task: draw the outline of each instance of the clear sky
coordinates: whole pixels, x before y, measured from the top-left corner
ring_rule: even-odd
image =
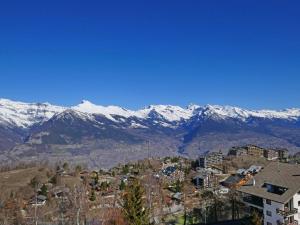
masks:
[[[0,97],[31,102],[36,101],[64,105],[76,105],[83,99],[87,99],[95,103],[104,105],[113,104],[135,109],[150,104],[174,104],[184,106],[190,103],[235,105],[252,109],[267,108],[275,109],[300,106],[300,1],[228,0],[210,1],[144,0],[96,1],[59,0],[17,1],[0,1]]]

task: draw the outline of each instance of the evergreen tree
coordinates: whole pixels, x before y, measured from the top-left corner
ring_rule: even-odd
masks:
[[[91,201],[95,201],[96,199],[95,192],[93,189],[91,192],[91,195],[89,199]]]
[[[66,161],[63,165],[63,168],[65,171],[69,170],[69,166],[67,162]]]
[[[174,191],[177,192],[181,192],[182,190],[182,184],[179,179],[178,179],[175,184],[175,188]]]
[[[43,184],[40,190],[39,194],[46,196],[47,196],[48,191],[46,186],[47,185]]]
[[[125,191],[123,209],[124,215],[126,218],[129,224],[134,225],[148,225],[150,224],[149,219],[149,214],[148,209],[145,208],[145,203],[143,200],[144,190],[139,181],[140,180],[134,180],[131,184],[126,187]]]
[[[121,180],[121,182],[119,188],[120,190],[124,190],[126,185],[124,181],[125,180]]]
[[[78,174],[82,171],[82,167],[79,165],[78,164],[75,168],[75,173]]]

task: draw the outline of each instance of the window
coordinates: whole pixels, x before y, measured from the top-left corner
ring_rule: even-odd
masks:
[[[300,205],[300,201],[298,201],[298,208]]]
[[[267,216],[272,216],[272,212],[267,210],[266,212]]]
[[[272,223],[271,222],[267,222],[267,225],[272,225]]]
[[[271,200],[267,199],[266,200],[266,204],[271,205]]]

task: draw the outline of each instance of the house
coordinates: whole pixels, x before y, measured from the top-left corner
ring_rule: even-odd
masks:
[[[244,185],[239,187],[238,190],[242,195],[244,203],[248,205],[249,207],[258,211],[263,215],[264,225],[276,225],[280,224],[285,225],[292,225],[299,224],[300,220],[299,211],[300,213],[300,165],[289,164],[287,163],[272,162],[263,169]]]
[[[173,174],[176,170],[176,167],[174,166],[170,166],[166,167],[165,169],[163,169],[162,173],[167,176],[169,176]]]
[[[60,186],[56,187],[51,190],[52,194],[55,198],[64,199],[66,199],[70,191],[70,189],[66,187],[58,187]]]
[[[173,194],[172,199],[177,200],[175,201],[180,202],[182,199],[182,193],[178,192],[177,192]]]
[[[201,169],[197,169],[197,175],[193,177],[193,179],[192,180],[197,189],[198,188],[208,188],[213,186],[215,179],[216,181],[215,176],[217,174],[219,174],[219,171],[211,169],[210,168],[206,169],[200,168]]]
[[[42,206],[46,204],[47,197],[43,195],[38,195],[36,196],[31,198],[30,202],[29,203],[30,205],[35,206]]]
[[[228,188],[234,188],[240,184],[244,178],[244,176],[236,174],[229,176],[228,178],[221,182],[221,185]]]
[[[205,188],[209,187],[209,175],[207,174],[198,174],[200,175],[195,175],[197,176],[193,177],[193,182],[197,189],[198,188]]]
[[[263,166],[252,165],[246,170],[246,174],[251,174],[252,175],[256,174],[261,171],[262,167]]]
[[[241,168],[237,170],[236,173],[237,174],[241,176],[243,176],[247,174],[247,170],[243,168]]]

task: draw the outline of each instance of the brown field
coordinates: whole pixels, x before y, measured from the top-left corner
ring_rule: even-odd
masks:
[[[47,181],[46,170],[40,169],[37,167],[32,167],[34,168],[19,169],[6,172],[1,172],[0,175],[0,190],[2,195],[5,196],[9,197],[10,193],[12,192],[16,192],[22,188],[27,187],[33,177],[37,176],[43,181]]]

